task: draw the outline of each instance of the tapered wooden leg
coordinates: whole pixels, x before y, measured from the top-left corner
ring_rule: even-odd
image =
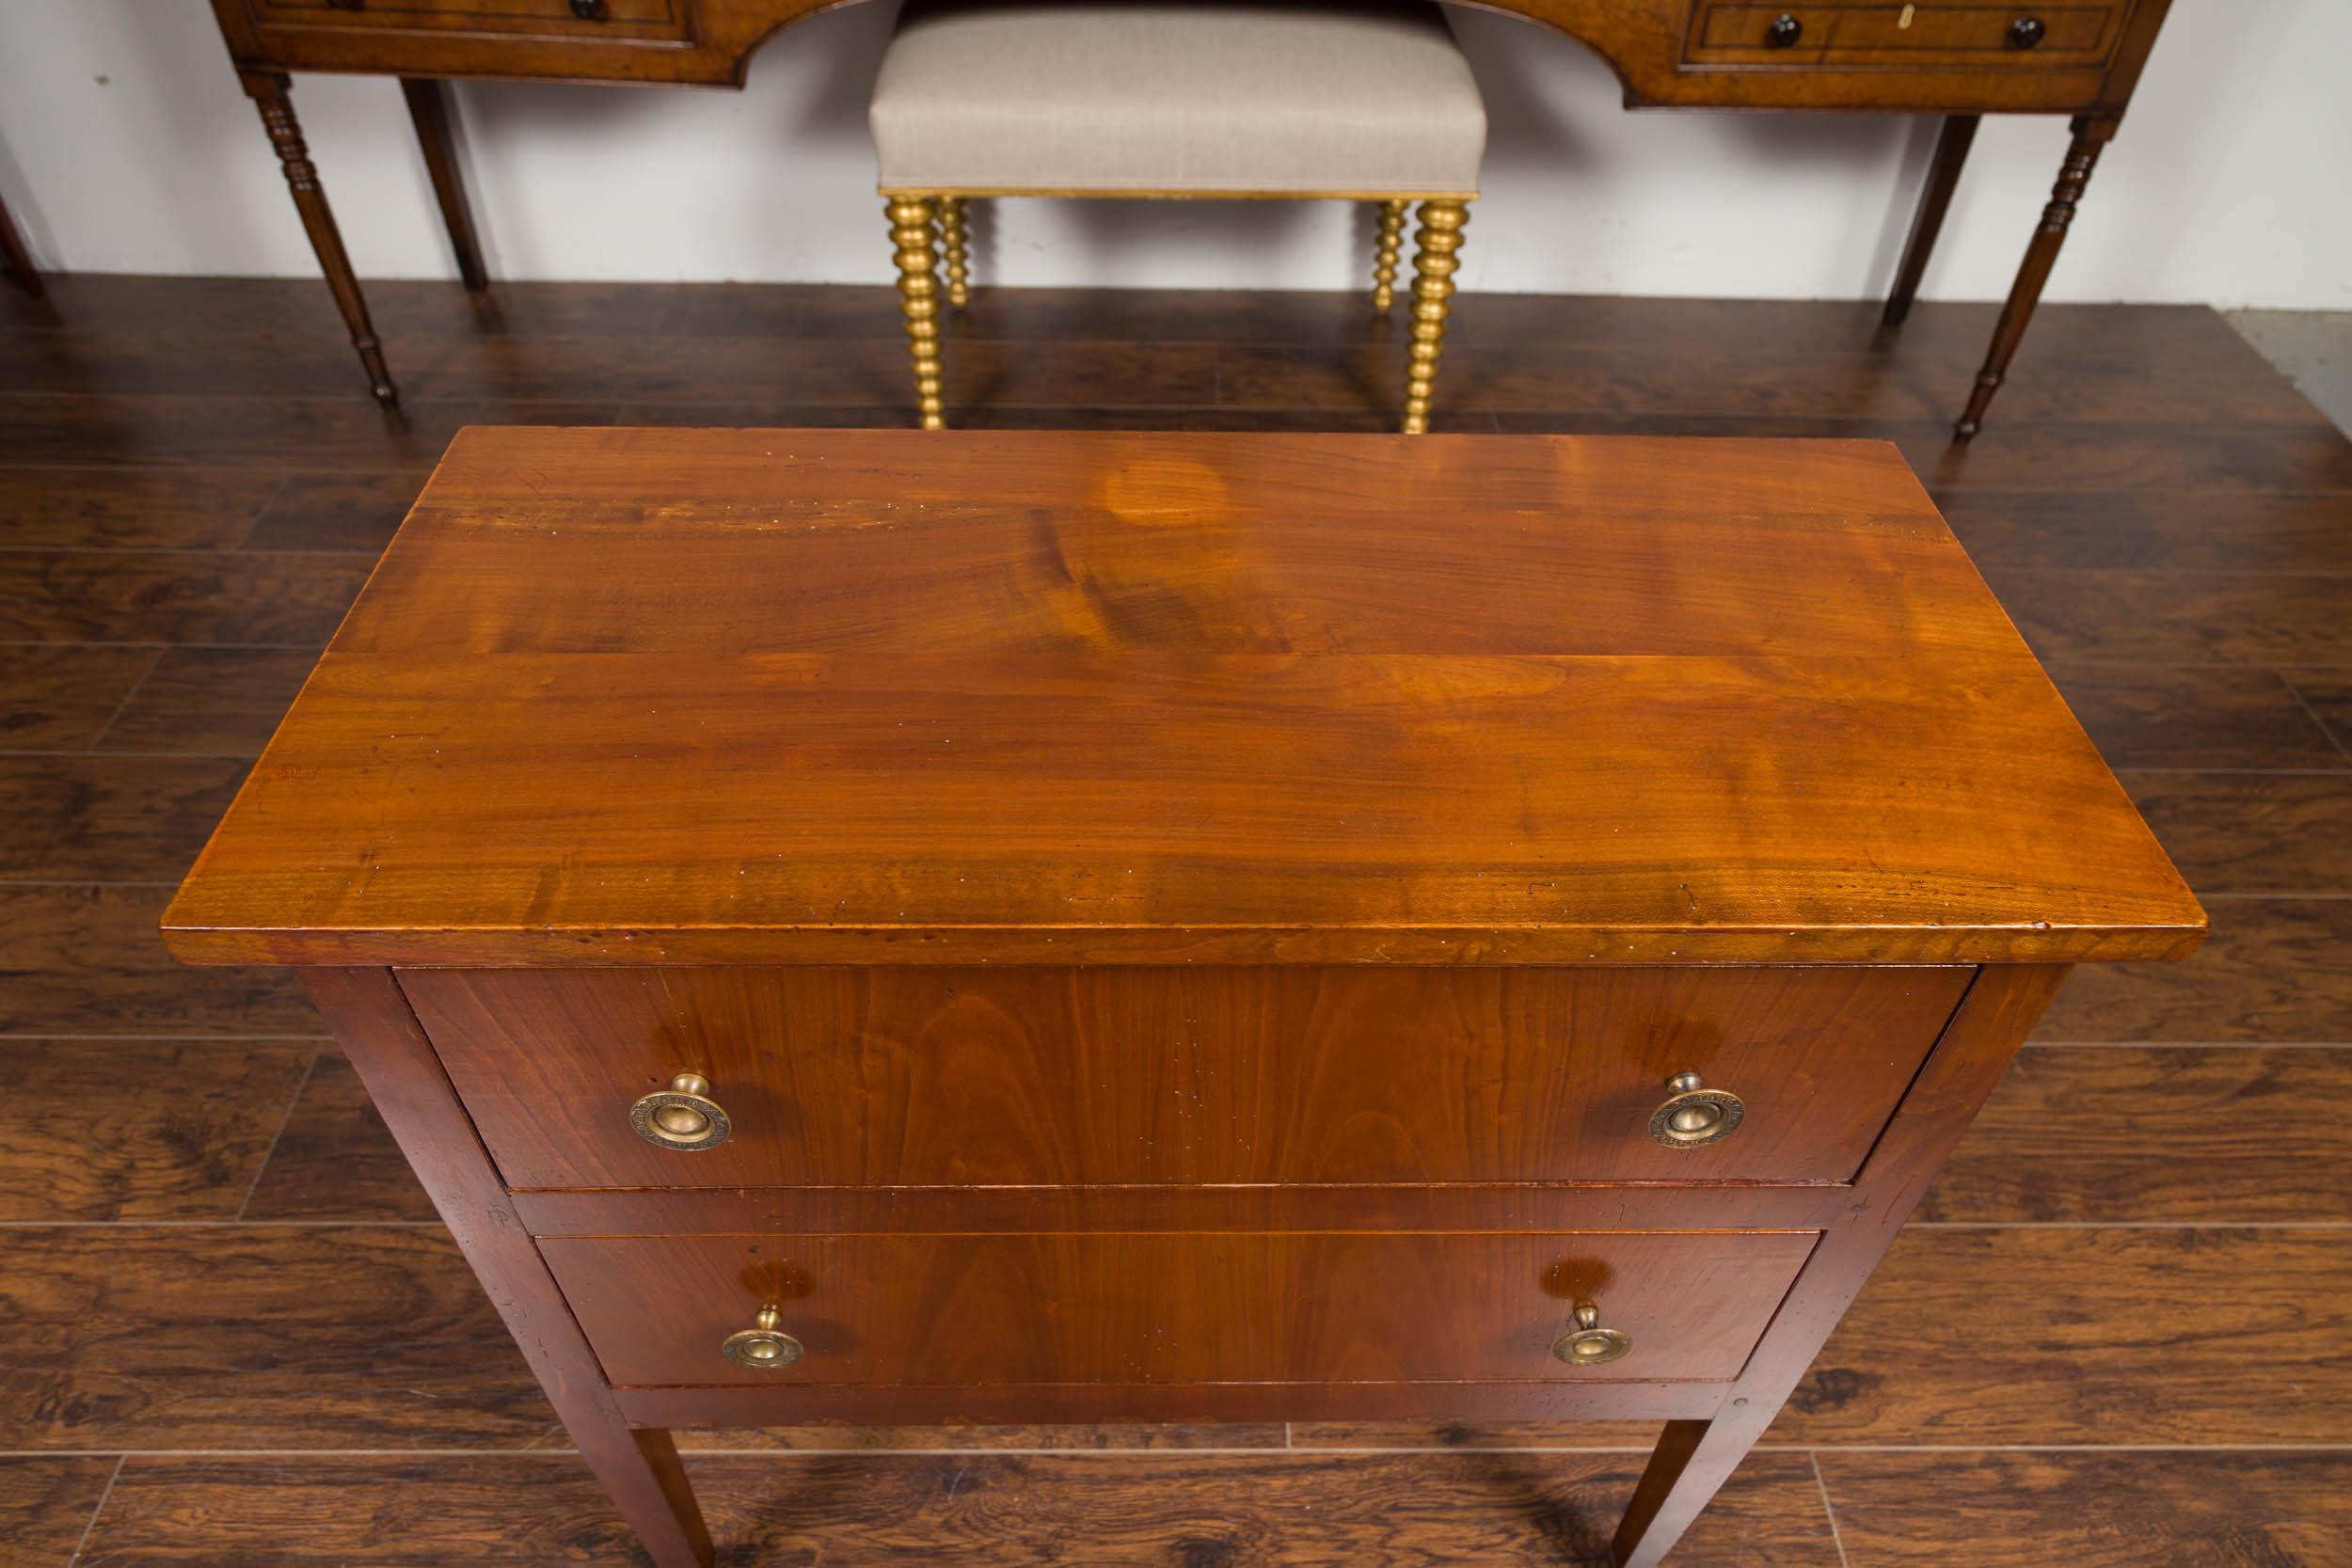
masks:
[[[1373,301],[1375,310],[1385,312],[1391,309],[1404,229],[1408,203],[1402,199],[1381,201],[1375,246]]]
[[[1980,116],[1956,115],[1945,119],[1910,234],[1883,315],[1884,325],[1899,325],[1908,315],[1979,127]]]
[[[454,155],[453,126],[454,113],[446,84],[437,79],[402,77],[401,86],[466,288],[477,293],[488,290],[488,279],[460,169]]]
[[[1454,288],[1454,280],[1467,212],[1466,202],[1454,199],[1432,199],[1421,203],[1416,256],[1406,393],[1402,429],[1405,434],[1426,434],[1432,388]]]
[[[1668,1421],[1613,1541],[1618,1568],[1656,1568],[1766,1430],[1796,1386],[1922,1196],[1931,1175],[1947,1157],[2065,977],[2066,966],[1989,965],[1980,969],[1850,1189],[1852,1220],[1824,1234],[1712,1419]]]
[[[918,198],[892,198],[886,205],[895,245],[901,304],[915,379],[922,429],[945,429],[940,355],[939,290],[931,202]]]
[[[1980,430],[1984,413],[1999,387],[2039,300],[2104,145],[2113,137],[2118,123],[2115,119],[2081,117],[2072,120],[2072,141],[2037,230],[2030,241],[2013,286],[1996,324],[1989,352],[1963,413],[1955,427],[1955,439],[1966,443]]]
[[[390,971],[380,969],[311,969],[302,974],[311,996],[498,1312],[582,1458],[602,1483],[659,1568],[713,1568],[713,1544],[668,1432],[631,1427],[620,1411],[598,1361],[534,1243],[514,1212],[513,1201]]]
[[[0,203],[0,259],[4,259],[8,270],[29,294],[37,298],[45,297],[45,286],[15,225],[4,203]]]
[[[281,72],[244,71],[239,73],[246,91],[253,100],[281,164],[293,198],[378,402],[389,405],[397,402],[397,390],[389,375],[359,287],[309,153],[289,98],[290,79]]]
[[[969,305],[969,236],[964,198],[946,196],[940,200],[939,225],[945,256],[946,299],[951,307],[960,309]]]

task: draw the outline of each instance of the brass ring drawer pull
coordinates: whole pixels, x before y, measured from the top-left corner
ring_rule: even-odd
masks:
[[[1559,1361],[1573,1367],[1604,1365],[1623,1357],[1631,1348],[1630,1337],[1619,1329],[1599,1327],[1597,1306],[1590,1302],[1579,1302],[1572,1312],[1576,1327],[1561,1335],[1552,1345],[1552,1354]]]
[[[1729,1136],[1742,1122],[1745,1108],[1740,1097],[1727,1090],[1706,1088],[1698,1074],[1685,1071],[1667,1081],[1672,1096],[1655,1109],[1648,1121],[1648,1132],[1653,1141],[1669,1148],[1692,1148],[1717,1142]]]
[[[724,1142],[731,1133],[731,1122],[725,1111],[708,1096],[712,1085],[707,1079],[694,1072],[682,1072],[675,1076],[667,1087],[645,1096],[633,1103],[628,1114],[632,1129],[644,1140],[660,1148],[689,1151],[708,1148]]]
[[[723,1352],[731,1362],[750,1370],[771,1371],[787,1369],[802,1359],[805,1350],[798,1339],[781,1330],[781,1311],[775,1305],[765,1305],[755,1313],[755,1327],[731,1334],[723,1343]]]

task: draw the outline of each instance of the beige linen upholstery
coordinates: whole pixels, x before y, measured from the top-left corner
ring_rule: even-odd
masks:
[[[910,8],[884,56],[869,116],[885,192],[1041,193],[1474,196],[1486,132],[1484,104],[1468,65],[1434,4],[1252,4],[1238,0],[1157,0],[1145,4],[1071,0],[981,4]]]

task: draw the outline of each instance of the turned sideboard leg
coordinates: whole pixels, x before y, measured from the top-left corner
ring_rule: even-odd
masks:
[[[253,99],[279,161],[295,205],[378,403],[389,405],[397,402],[397,391],[389,373],[366,305],[289,99],[290,77],[280,72],[246,71],[239,73],[246,94]]]
[[[1978,115],[1952,115],[1945,119],[1915,218],[1883,316],[1884,325],[1899,325],[1908,315],[1981,119]]]
[[[456,162],[453,128],[454,114],[447,84],[437,79],[402,77],[402,89],[466,289],[476,293],[487,291],[488,280],[460,167]]]
[[[2072,141],[2037,230],[2032,237],[1996,325],[1986,360],[1978,376],[1965,409],[1955,428],[1955,439],[1965,443],[1978,433],[1990,402],[2001,385],[2074,218],[2074,213],[2104,145],[2113,137],[2119,122],[2114,117],[2078,117],[2072,121]]]
[[[381,969],[314,969],[301,972],[310,993],[391,1132],[515,1339],[582,1458],[606,1488],[659,1568],[712,1568],[713,1547],[682,1465],[667,1431],[631,1428],[615,1402],[598,1362],[511,1200],[443,1069],[389,971]]]
[[[1924,1194],[1927,1186],[1995,1085],[2069,971],[2065,965],[1991,965],[1981,968],[1852,1184],[1854,1223],[1826,1234],[1792,1286],[1714,1419],[1667,1422],[1612,1544],[1619,1568],[1655,1568],[1769,1427]]]

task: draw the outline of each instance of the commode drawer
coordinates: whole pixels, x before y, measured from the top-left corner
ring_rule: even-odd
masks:
[[[1684,56],[1689,63],[1798,67],[1949,68],[2080,69],[2104,63],[2121,34],[2124,5],[1986,5],[1956,0],[1919,0],[1915,4],[1858,4],[1831,0],[1821,4],[1707,4],[1694,16]]]
[[[1729,1380],[1737,1374],[1818,1237],[1813,1232],[1462,1234],[1100,1232],[953,1235],[545,1238],[542,1251],[612,1384],[623,1386],[714,1385],[952,1386],[984,1385]]]
[[[456,33],[582,40],[679,41],[688,36],[687,0],[246,0],[258,24],[272,29],[323,29],[396,33]]]
[[[745,968],[403,973],[401,982],[508,1185],[518,1188],[1666,1181],[1836,1182],[1851,1178],[1969,982],[1967,968],[1156,969]]]

